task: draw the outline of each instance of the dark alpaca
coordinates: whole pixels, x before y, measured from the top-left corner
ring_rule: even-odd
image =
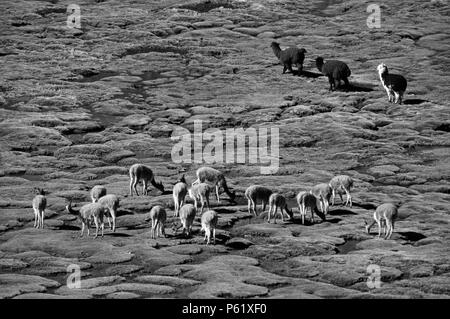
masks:
[[[303,48],[290,47],[281,51],[280,45],[276,42],[272,42],[271,47],[275,55],[284,66],[283,71],[283,75],[288,69],[293,75],[294,72],[291,65],[296,65],[298,69],[298,74],[302,73],[304,58],[305,60],[305,54],[307,51]]]
[[[334,91],[338,87],[340,86],[340,81],[342,80],[348,90],[349,86],[348,77],[352,74],[347,64],[341,61],[335,60],[330,60],[325,63],[322,57],[318,57],[316,60],[316,65],[319,71],[323,73],[326,77],[327,75],[330,85],[330,91]]]

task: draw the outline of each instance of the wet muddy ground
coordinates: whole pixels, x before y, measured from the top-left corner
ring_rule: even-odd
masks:
[[[331,298],[448,298],[450,294],[449,224],[450,176],[449,46],[448,23],[449,6],[447,1],[402,1],[381,3],[381,29],[369,29],[366,24],[368,1],[232,1],[89,1],[81,4],[81,30],[66,27],[68,1],[1,1],[0,96],[0,298]],[[172,186],[183,173],[191,184],[200,164],[175,163],[171,156],[173,131],[180,127],[191,129],[198,119],[204,128],[279,128],[280,164],[274,175],[262,175],[258,164],[213,164],[226,175],[229,187],[238,193],[234,204],[222,193],[220,205],[212,195],[210,205],[220,213],[216,245],[204,246],[198,215],[191,238],[174,231],[181,223],[173,217]],[[326,222],[301,224],[294,195],[338,174],[346,174],[354,178],[353,207],[332,206]],[[69,199],[78,207],[90,201],[89,190],[98,183],[107,187],[109,193],[118,195],[121,201],[115,234],[106,229],[104,238],[79,238],[80,223],[63,210]],[[295,220],[267,224],[267,211],[255,217],[248,213],[243,194],[248,185],[262,184],[287,196]],[[390,201],[401,204],[395,230],[391,240],[376,239],[376,226],[369,235],[363,227],[379,204]],[[349,91],[328,92],[328,82],[315,67],[316,56],[346,61],[352,72]],[[135,163],[147,164],[167,190],[162,193],[150,186],[149,196],[129,197],[128,168]],[[383,61],[392,72],[404,75],[409,80],[403,106],[389,103],[375,68]],[[272,40],[286,46],[304,47],[307,51],[302,75],[284,74],[270,47]],[[151,207],[157,204],[167,207],[166,238],[151,239],[148,217]],[[48,191],[45,229],[33,229],[33,187],[41,187]],[[81,290],[67,287],[69,265],[77,265],[81,270]],[[371,289],[367,284],[369,264],[380,268],[381,288]]]

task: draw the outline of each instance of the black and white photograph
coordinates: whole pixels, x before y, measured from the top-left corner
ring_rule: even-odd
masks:
[[[1,0],[0,13],[0,299],[156,299],[177,301],[170,308],[180,318],[210,318],[231,315],[254,317],[275,312],[269,301],[351,299],[450,299],[450,2],[446,0],[81,0]],[[207,304],[213,299],[222,304]],[[365,311],[385,312],[380,308]]]

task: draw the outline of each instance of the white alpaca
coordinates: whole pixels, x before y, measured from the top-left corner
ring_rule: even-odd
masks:
[[[189,192],[189,196],[194,200],[194,205],[197,211],[198,209],[198,201],[200,201],[201,205],[201,213],[203,213],[204,207],[205,202],[208,210],[210,209],[210,205],[209,200],[211,188],[210,187],[207,183],[199,183],[201,184],[196,184],[191,187],[188,192]]]
[[[390,74],[386,65],[383,63],[377,66],[377,70],[382,84],[387,93],[389,102],[393,102],[395,103],[402,104],[403,96],[407,86],[407,81],[402,75],[394,74]]]
[[[319,198],[318,198],[309,192],[304,191],[300,192],[299,192],[296,198],[302,220],[302,224],[304,224],[304,221],[308,208],[311,212],[311,222],[314,223],[314,214],[317,214],[324,222],[326,219],[325,214],[319,211],[318,206],[320,206],[321,196],[323,195],[319,195]]]
[[[90,193],[92,201],[93,202],[97,202],[101,197],[106,195],[107,194],[107,190],[104,186],[100,185],[95,185],[92,189]]]
[[[183,205],[185,200],[185,196],[187,195],[188,191],[188,187],[186,183],[182,181],[180,181],[173,187],[173,191],[174,211],[174,217],[176,217],[179,215],[179,211],[180,209]],[[184,174],[182,178],[184,181]]]
[[[276,223],[277,213],[279,207],[280,210],[281,216],[283,223],[284,221],[284,213],[285,211],[288,215],[290,219],[293,219],[293,215],[292,211],[288,208],[287,202],[284,196],[278,193],[273,193],[269,198],[269,210],[267,222],[270,223],[271,217],[272,216],[274,216],[274,223]]]
[[[181,233],[185,234],[186,233],[188,237],[191,233],[192,226],[196,215],[196,211],[195,207],[191,204],[187,204],[182,206],[179,212],[179,217],[183,228]]]
[[[222,187],[232,201],[234,201],[235,197],[235,192],[230,192],[227,185],[226,180],[223,174],[219,171],[213,168],[209,167],[201,167],[196,171],[197,179],[191,184],[194,185],[200,183],[207,182],[213,185],[216,189],[216,194],[218,203],[220,203],[219,191],[219,187]]]
[[[342,202],[343,202],[342,193],[343,190],[346,194],[346,199],[345,206],[349,205],[351,208],[352,204],[352,197],[350,193],[352,187],[354,182],[352,178],[346,175],[339,175],[334,177],[330,180],[329,185],[331,187],[332,191],[331,205],[334,205],[334,203],[336,192],[338,193],[340,197]]]
[[[210,244],[211,238],[212,235],[213,239],[213,244],[215,244],[216,236],[215,237],[217,223],[218,221],[218,213],[213,210],[208,210],[202,215],[201,220],[201,224],[202,226],[201,231],[204,231],[205,233],[204,241],[206,241],[206,245]]]
[[[101,204],[103,207],[107,208],[107,210],[106,214],[110,229],[114,232],[115,232],[116,226],[116,221],[117,211],[120,203],[119,199],[116,195],[112,194],[108,194],[100,198],[97,203]],[[110,216],[112,219],[112,227],[111,225]]]
[[[326,183],[322,183],[317,185],[316,185],[311,189],[310,193],[317,197],[319,200],[320,208],[321,210],[325,215],[328,214],[329,208],[329,202],[331,198],[332,194],[332,190],[330,185]]]
[[[45,195],[45,191],[42,189],[38,188],[34,188],[34,191],[39,195],[37,195],[33,198],[32,205],[34,212],[35,219],[34,220],[34,227],[37,228],[43,228],[44,226],[44,218],[47,201]]]
[[[164,185],[160,182],[158,183],[155,181],[153,171],[149,167],[142,164],[135,164],[130,167],[129,171],[130,181],[130,196],[133,196],[133,189],[137,195],[139,195],[136,187],[138,182],[141,180],[143,181],[143,192],[142,190],[143,195],[147,195],[148,192],[147,187],[149,182],[156,188],[162,192],[164,192]]]
[[[152,222],[151,237],[151,238],[155,238],[158,236],[164,236],[165,238],[165,229],[166,213],[164,208],[158,205],[152,208],[150,212],[150,217]]]
[[[87,236],[90,237],[90,231],[89,226],[92,219],[93,219],[96,229],[95,238],[99,237],[98,236],[99,222],[101,230],[101,235],[103,238],[104,230],[104,226],[103,217],[106,212],[106,208],[101,205],[102,204],[96,203],[91,203],[84,205],[78,210],[73,209],[70,201],[66,208],[66,210],[71,214],[75,215],[81,220],[82,226],[80,237],[82,237],[84,232],[84,228],[87,227]]]
[[[378,225],[378,237],[381,237],[381,233],[385,233],[384,239],[389,239],[393,232],[394,228],[394,224],[398,216],[398,211],[397,207],[393,204],[389,203],[384,203],[377,207],[373,215],[373,222],[369,225],[365,220],[367,234],[370,234],[370,229],[376,222]]]
[[[262,211],[260,212],[264,212],[266,208],[266,206],[269,202],[269,199],[272,194],[271,190],[265,187],[258,185],[253,185],[249,187],[248,187],[245,192],[245,197],[247,198],[248,202],[248,211],[250,214],[252,209],[253,210],[253,214],[257,217],[256,206],[257,202],[261,200],[262,207]]]

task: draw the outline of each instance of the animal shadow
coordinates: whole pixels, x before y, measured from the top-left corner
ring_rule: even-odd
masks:
[[[312,72],[303,70],[304,71],[294,71],[294,75],[302,76],[310,78],[316,78],[324,76],[322,75],[324,74]]]
[[[428,100],[418,99],[408,99],[403,101],[403,104],[410,105],[416,105],[421,104],[426,102],[430,102]]]
[[[358,214],[348,209],[337,208],[339,209],[334,209],[329,211],[328,214],[331,216],[339,216],[352,215],[356,215]]]
[[[374,87],[367,84],[355,83],[350,83],[348,87],[342,86],[341,89],[345,91],[345,90],[351,92],[370,92],[374,91]]]
[[[415,242],[422,239],[426,238],[426,236],[420,233],[415,232],[411,231],[408,231],[404,232],[398,232],[396,233],[402,237],[402,239],[412,242]]]

